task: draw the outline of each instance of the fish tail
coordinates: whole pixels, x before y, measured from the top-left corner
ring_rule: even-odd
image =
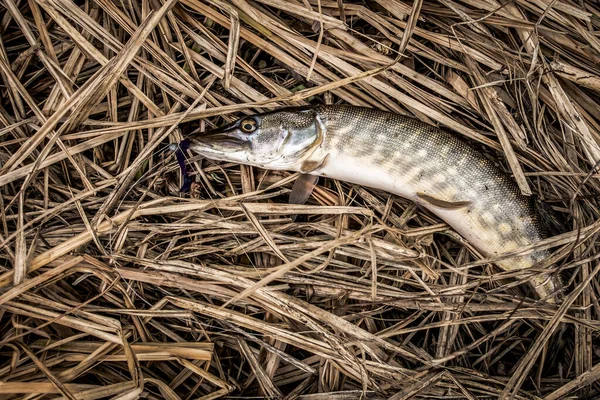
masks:
[[[542,273],[535,276],[531,280],[531,282],[535,291],[541,299],[551,303],[558,303],[562,298],[562,291],[563,283],[558,274],[554,273]]]

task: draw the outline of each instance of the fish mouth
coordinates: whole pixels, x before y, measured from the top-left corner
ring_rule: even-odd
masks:
[[[198,136],[190,140],[190,146],[194,148],[194,150],[201,152],[218,153],[232,153],[241,151],[249,148],[249,142],[245,139],[239,137],[235,132],[220,131],[218,132],[209,132],[201,136]]]

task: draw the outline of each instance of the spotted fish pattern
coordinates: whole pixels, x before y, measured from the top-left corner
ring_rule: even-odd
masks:
[[[464,141],[448,132],[422,122],[416,119],[378,110],[348,106],[324,106],[316,109],[326,128],[323,152],[328,154],[327,164],[320,170],[320,174],[384,190],[410,199],[429,209],[443,219],[487,257],[494,257],[536,243],[546,237],[532,199],[521,194],[516,183],[490,160]],[[505,270],[527,269],[550,255],[547,251],[537,251],[528,255],[497,262]],[[539,274],[532,282],[540,296],[545,297],[557,289],[557,282],[549,276]],[[458,209],[437,206],[428,201],[431,197],[449,203],[469,203]]]

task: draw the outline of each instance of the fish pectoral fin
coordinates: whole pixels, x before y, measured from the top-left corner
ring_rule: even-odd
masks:
[[[422,192],[417,192],[417,197],[433,207],[446,209],[450,210],[454,210],[463,208],[467,207],[472,204],[470,201],[457,201],[455,202],[443,200],[430,195],[426,194]]]
[[[304,174],[308,173],[313,172],[326,165],[327,160],[329,156],[329,154],[327,154],[323,159],[319,160],[314,160],[308,159],[303,162],[300,168],[300,172]]]
[[[303,204],[307,201],[318,182],[320,176],[316,175],[301,174],[295,181],[290,194],[289,199],[289,204]]]

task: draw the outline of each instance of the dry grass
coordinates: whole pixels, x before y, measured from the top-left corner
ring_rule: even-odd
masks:
[[[600,3],[586,0],[372,0],[194,0],[140,1],[0,0],[0,245],[0,398],[147,399],[284,398],[288,399],[421,398],[596,398],[600,393],[598,250],[600,175],[596,169],[600,154]],[[179,168],[165,147],[191,132],[232,120],[235,116],[285,105],[306,105],[327,102],[369,106],[411,115],[466,137],[514,176],[523,193],[534,193],[557,224],[543,245],[554,252],[544,267],[561,274],[565,283],[565,301],[558,306],[536,301],[527,284],[493,266],[439,220],[406,200],[346,183],[322,179],[306,206],[285,203],[296,176],[189,158],[195,182],[191,198],[179,195]]]

